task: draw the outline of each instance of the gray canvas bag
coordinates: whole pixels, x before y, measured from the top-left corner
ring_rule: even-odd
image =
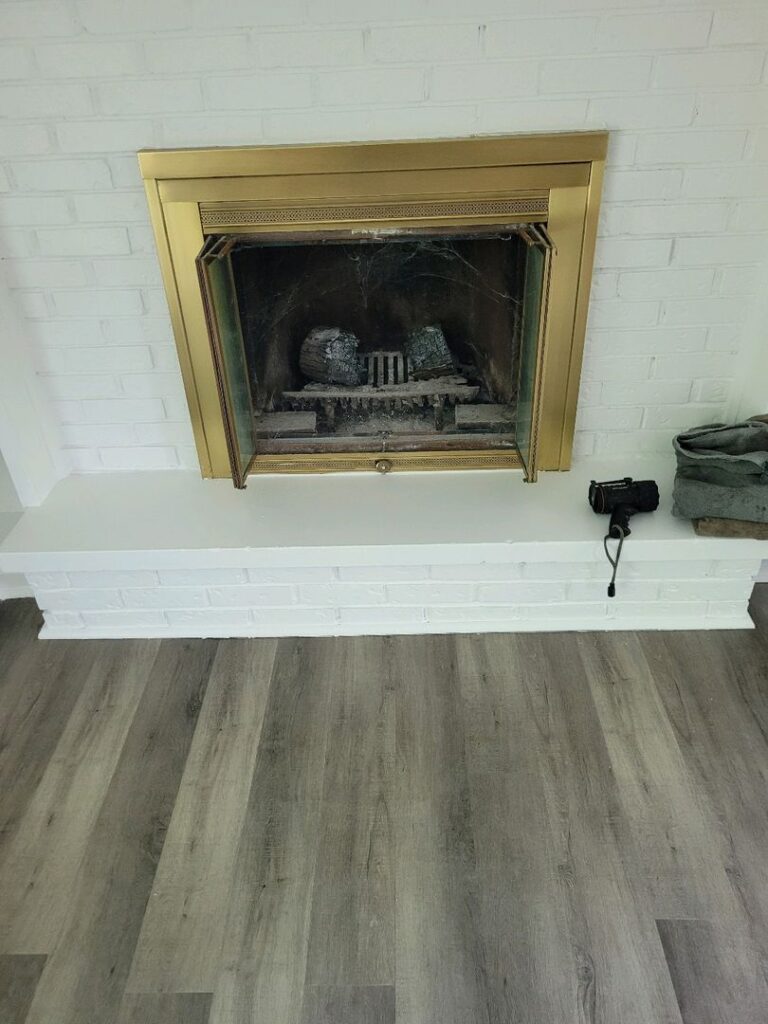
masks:
[[[711,517],[744,520],[752,522],[768,522],[768,423],[756,419],[732,425],[708,425],[681,433],[673,441],[677,462],[674,491],[673,514],[690,520]]]

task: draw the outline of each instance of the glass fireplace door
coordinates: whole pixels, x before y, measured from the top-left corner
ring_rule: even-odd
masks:
[[[542,383],[551,265],[554,248],[544,225],[532,224],[518,230],[527,247],[522,302],[522,315],[516,425],[516,440],[527,482],[535,482],[537,478],[537,456],[541,406]]]
[[[233,480],[237,488],[244,488],[248,469],[256,452],[256,438],[248,370],[231,263],[231,251],[234,243],[230,238],[214,236],[208,239],[196,261],[204,304],[225,427]]]

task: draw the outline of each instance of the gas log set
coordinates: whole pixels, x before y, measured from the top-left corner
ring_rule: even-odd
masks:
[[[515,408],[484,401],[482,380],[474,366],[457,364],[440,324],[432,324],[407,331],[402,349],[363,351],[357,335],[340,327],[313,327],[300,347],[299,368],[308,382],[300,389],[284,391],[276,411],[263,414],[257,419],[257,431],[261,437],[297,437],[321,433],[356,435],[399,433],[451,432],[465,430],[510,430]]]

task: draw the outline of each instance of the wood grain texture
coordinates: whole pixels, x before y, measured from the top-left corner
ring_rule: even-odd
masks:
[[[133,963],[128,990],[148,992],[213,991],[217,979],[226,920],[222,908],[227,906],[235,857],[249,794],[276,651],[276,640],[228,640],[220,642],[172,815]]]
[[[212,997],[210,993],[148,994],[136,994],[130,993],[125,996],[116,1024],[209,1024],[210,1010]]]
[[[768,587],[752,602],[760,628],[754,632],[492,635],[208,641],[36,642],[37,617],[16,604],[0,609],[0,835],[0,1022],[14,1024],[418,1024],[766,1024],[768,1000]]]
[[[33,955],[0,955],[0,1023],[5,1024],[25,1024],[32,999],[45,963],[45,956]]]
[[[215,641],[172,641],[162,642],[93,830],[71,899],[69,917],[45,966],[26,1024],[82,1024],[87,1021],[108,1020],[117,1015],[175,799],[217,646]]]

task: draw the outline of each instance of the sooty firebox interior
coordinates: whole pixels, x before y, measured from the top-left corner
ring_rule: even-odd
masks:
[[[543,281],[532,262],[527,230],[495,228],[454,234],[444,231],[290,241],[229,235],[210,238],[200,258],[207,283],[209,327],[231,369],[239,354],[244,363],[239,399],[235,393],[232,406],[252,422],[235,424],[235,430],[254,434],[257,453],[369,452],[507,448],[516,446],[516,417],[526,332],[537,333]],[[526,316],[526,293],[532,294],[535,315]],[[237,392],[237,375],[229,374],[225,386]]]

